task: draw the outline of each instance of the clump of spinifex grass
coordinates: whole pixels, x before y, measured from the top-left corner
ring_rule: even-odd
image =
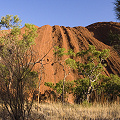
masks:
[[[119,120],[120,118],[120,104],[114,104],[116,103],[109,104],[100,105],[102,104],[97,104],[91,105],[93,104],[87,104],[85,103],[80,105],[76,104],[64,104],[64,105],[61,103],[42,103],[38,105],[37,103],[34,103],[32,109],[31,114],[28,118],[28,120]],[[8,118],[10,117],[5,117]],[[6,115],[6,112],[5,113]],[[1,120],[1,117],[0,119]]]
[[[55,120],[90,120],[88,119],[97,120],[112,120],[116,119],[114,120],[119,120],[120,118],[120,105],[114,104],[99,105],[101,104],[92,105],[88,104],[89,105],[74,105],[66,104],[62,105],[61,103],[57,103],[51,104],[45,103],[47,104],[40,104],[38,108],[38,106],[34,104],[34,106],[32,110],[32,115],[33,119],[38,119]]]

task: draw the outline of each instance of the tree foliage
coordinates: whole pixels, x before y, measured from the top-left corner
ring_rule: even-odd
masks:
[[[66,77],[70,74],[71,70],[72,69],[76,69],[76,63],[74,59],[71,59],[76,56],[74,55],[76,55],[72,49],[71,49],[66,52],[66,49],[65,48],[61,48],[57,46],[58,47],[53,47],[55,48],[53,52],[54,52],[54,54],[57,59],[57,61],[55,61],[52,65],[55,63],[57,63],[61,66],[62,66],[64,74],[63,82],[61,83],[63,84],[62,87],[62,101],[64,104],[65,100],[64,99],[66,95],[65,89],[66,85],[65,87],[66,81]],[[62,58],[65,54],[65,56],[70,56],[65,59],[63,61]],[[70,57],[72,58],[69,58]]]
[[[115,6],[114,9],[117,19],[120,20],[120,0],[115,0],[115,4],[114,2]]]
[[[96,81],[95,87],[97,91],[98,94],[100,95],[104,93],[106,98],[110,101],[115,100],[116,100],[116,97],[119,96],[120,98],[120,77],[119,77],[116,75],[111,74],[110,77],[104,75],[100,75],[99,77],[99,81],[97,83]]]
[[[111,74],[109,77],[105,75],[102,75],[102,74],[98,77],[97,82],[96,80],[93,84],[92,82],[92,86],[94,91],[92,92],[96,92],[96,95],[93,101],[96,101],[94,100],[98,98],[100,99],[96,100],[98,102],[100,102],[102,98],[103,95],[104,97],[103,103],[104,102],[105,102],[106,99],[107,101],[112,102],[116,100],[118,95],[119,97],[120,95],[120,77],[119,77],[116,75]],[[73,93],[75,97],[75,102],[78,103],[82,103],[86,98],[86,94],[88,90],[89,86],[89,80],[85,78],[83,79],[74,80],[74,87],[71,89],[73,89]]]
[[[109,55],[109,50],[107,49],[105,49],[101,51],[96,50],[95,46],[91,45],[88,46],[90,47],[86,50],[83,50],[79,52],[75,53],[74,52],[73,50],[69,50],[66,52],[64,51],[67,51],[63,48],[56,47],[54,54],[58,56],[58,58],[63,56],[65,55],[69,57],[65,59],[64,64],[68,66],[72,69],[76,69],[77,70],[79,75],[83,75],[84,79],[80,79],[73,82],[75,82],[74,95],[76,95],[77,98],[80,98],[80,95],[82,99],[84,99],[86,98],[88,102],[93,89],[93,85],[95,81],[96,82],[99,76],[104,70],[105,65],[105,61]],[[80,62],[77,58],[80,58],[81,60]],[[53,85],[52,83],[51,86]],[[79,89],[79,93],[78,91]]]
[[[105,64],[103,64],[104,60],[106,60],[106,59],[109,55],[109,50],[107,49],[105,49],[101,51],[97,51],[95,47],[91,45],[89,45],[89,49],[85,51],[83,49],[82,51],[77,53],[76,55],[85,61],[83,62],[79,62],[81,61],[76,62],[77,66],[77,67],[79,74],[81,74],[85,77],[83,78],[87,78],[92,82],[94,82],[97,78],[98,75],[104,70],[103,67]]]
[[[89,84],[89,80],[85,78],[83,79],[74,80],[73,94],[75,98],[75,103],[82,103],[85,99],[86,101],[86,94],[88,90]]]
[[[89,49],[85,51],[83,49],[82,51],[77,53],[76,56],[81,57],[81,58],[83,61],[84,62],[77,61],[79,62],[76,62],[78,73],[79,74],[83,75],[83,77],[89,80],[89,86],[87,90],[86,94],[87,98],[86,96],[88,103],[90,100],[90,96],[92,92],[93,87],[93,83],[97,80],[99,75],[100,75],[103,70],[104,72],[104,68],[105,66],[104,61],[106,60],[109,55],[109,50],[107,49],[105,49],[101,51],[97,51],[95,47],[91,45],[89,45]]]
[[[111,46],[113,46],[113,47],[118,53],[119,55],[120,53],[120,34],[114,33],[111,29],[108,35],[108,39]]]
[[[5,27],[11,29],[14,27],[20,27],[21,26],[21,22],[20,18],[16,15],[15,16],[11,15],[5,15],[7,16],[3,16],[1,19],[0,24],[0,28],[3,27]]]
[[[7,31],[1,30],[0,45],[1,45],[0,50],[0,84],[0,97],[2,100],[5,107],[9,113],[9,114],[13,120],[25,119],[25,116],[30,114],[31,107],[32,105],[32,101],[29,101],[30,96],[32,97],[38,76],[37,72],[33,71],[33,68],[36,63],[36,55],[35,57],[36,52],[33,49],[32,45],[35,44],[34,40],[37,36],[36,30],[37,32],[37,30],[34,25],[30,24],[25,24],[25,32],[23,33],[21,32],[20,25],[21,20],[17,17],[19,16],[6,15],[6,16],[1,18],[0,26],[3,27],[10,29],[11,30]]]
[[[45,84],[43,85],[50,87],[51,88],[57,93],[58,97],[62,97],[63,91],[63,80],[60,80],[59,82],[55,84],[51,82],[45,82]],[[66,93],[70,94],[71,92],[72,94],[74,82],[73,81],[69,82],[71,81],[65,81],[64,86],[64,90],[65,96],[66,98]]]

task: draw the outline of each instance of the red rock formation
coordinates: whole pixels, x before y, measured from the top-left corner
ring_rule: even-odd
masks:
[[[45,90],[49,88],[45,86],[44,87],[44,82],[53,82],[55,83],[63,79],[64,77],[63,67],[56,63],[57,64],[52,65],[52,63],[56,61],[55,55],[54,57],[53,55],[54,53],[53,52],[54,48],[53,47],[54,45],[66,48],[67,50],[71,48],[76,52],[87,49],[89,44],[93,45],[95,46],[97,50],[101,50],[107,48],[105,49],[110,49],[110,57],[106,60],[107,62],[107,66],[105,72],[105,74],[109,75],[110,73],[117,74],[120,76],[120,58],[117,52],[113,50],[113,49],[109,44],[107,40],[107,35],[111,29],[113,31],[116,33],[120,33],[120,23],[112,22],[100,22],[102,23],[97,23],[90,25],[86,27],[81,27],[81,26],[70,28],[72,27],[57,26],[59,25],[51,26],[47,25],[40,27],[38,27],[36,26],[38,30],[37,29],[38,36],[36,39],[36,44],[34,47],[35,51],[37,51],[38,56],[37,54],[38,59],[40,59],[46,54],[47,54],[45,58],[43,59],[44,69],[43,68],[44,72],[42,75],[41,88],[41,93],[44,93]],[[66,80],[74,80],[78,78],[80,78],[79,77],[75,71],[72,71],[69,76],[67,76]],[[40,64],[35,65],[35,69],[39,71],[40,69]],[[22,28],[22,32],[24,32],[24,28]]]
[[[59,25],[52,26],[46,25],[39,28],[38,29],[38,36],[36,39],[36,43],[35,50],[39,52],[39,54],[38,58],[42,58],[49,50],[49,52],[43,61],[44,65],[44,73],[42,79],[41,90],[42,94],[48,88],[44,86],[44,82],[53,82],[55,83],[64,78],[64,74],[62,66],[61,66],[58,64],[51,65],[55,60],[56,59],[54,55],[53,57],[53,45],[59,46],[68,49],[72,48],[75,51],[73,52],[77,52],[83,50],[83,49],[86,50],[89,44],[91,44],[95,46],[97,50],[101,50],[107,48],[105,49],[110,49],[110,56],[107,60],[107,65],[105,72],[108,76],[111,73],[120,75],[120,58],[116,51],[114,51],[112,47],[107,43],[107,38],[106,36],[108,32],[112,29],[112,30],[117,32],[120,33],[120,23],[106,22],[102,22],[104,23],[96,23],[86,27],[81,27],[81,26],[70,28],[72,27],[57,26]],[[72,72],[71,73],[67,78],[67,80],[73,80],[78,78],[79,77],[76,73]],[[36,69],[39,69],[40,65],[36,65]]]

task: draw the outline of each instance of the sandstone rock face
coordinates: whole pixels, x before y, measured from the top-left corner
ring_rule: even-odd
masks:
[[[44,93],[45,90],[49,88],[44,86],[44,82],[53,82],[55,83],[63,79],[64,78],[64,74],[62,66],[61,66],[57,63],[55,64],[51,64],[56,61],[56,57],[52,55],[54,54],[53,52],[54,48],[53,47],[54,45],[66,48],[67,50],[71,48],[76,52],[87,49],[89,44],[93,45],[97,48],[96,49],[101,51],[103,49],[110,49],[110,57],[106,60],[107,64],[107,66],[105,69],[105,74],[108,75],[112,73],[114,74],[118,74],[120,77],[120,58],[117,52],[113,50],[113,49],[109,44],[107,41],[107,37],[106,36],[110,30],[111,29],[120,33],[120,23],[106,22],[104,23],[96,23],[86,27],[81,27],[81,26],[70,28],[72,27],[57,26],[59,25],[51,26],[47,25],[40,27],[38,27],[38,36],[36,39],[36,44],[34,48],[38,53],[38,60],[40,57],[40,59],[45,55],[46,55],[43,60],[42,63],[43,63],[43,67],[42,71],[43,71],[41,83],[41,93]],[[76,71],[72,71],[67,77],[66,80],[74,80],[79,78],[80,76],[77,75]],[[41,67],[40,68],[41,64],[37,64],[35,67],[35,69],[39,71]],[[66,57],[62,58],[64,60],[65,58]]]

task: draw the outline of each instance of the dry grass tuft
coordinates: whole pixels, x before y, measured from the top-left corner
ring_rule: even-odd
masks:
[[[39,106],[35,103],[34,102],[32,109],[31,115],[28,120],[120,120],[120,105],[116,104],[108,104],[104,105],[96,104],[92,105],[88,104],[81,105],[73,104],[75,105],[70,104],[66,104],[62,105],[61,103],[45,103],[39,104]],[[4,111],[6,117],[6,120],[9,119],[9,116],[6,116],[7,115],[9,115]],[[0,113],[0,120],[2,120],[2,118],[3,114],[2,113],[2,117]]]
[[[47,104],[40,104],[37,110],[37,105],[34,104],[34,106],[32,110],[35,115],[31,115],[35,118],[32,119],[41,120],[119,120],[120,118],[120,105],[115,104],[103,105],[98,105],[100,104],[94,105],[85,105],[87,106],[79,105],[73,105],[67,104],[63,105],[60,103],[49,104],[45,103]],[[38,117],[36,119],[36,115],[40,117]]]

